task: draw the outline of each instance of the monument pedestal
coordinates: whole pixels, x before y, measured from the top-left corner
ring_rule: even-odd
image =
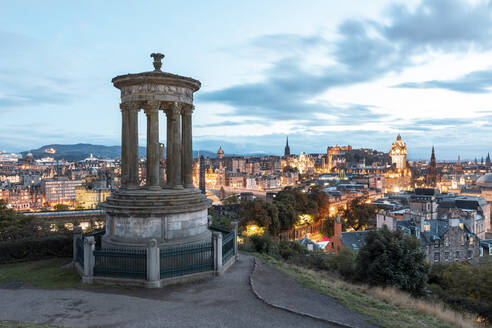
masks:
[[[198,190],[193,188],[175,189],[120,189],[112,193],[102,205],[107,214],[106,223],[106,233],[102,239],[102,248],[145,248],[153,238],[157,241],[158,246],[162,248],[211,240],[211,234],[208,228],[208,209],[211,205],[211,201]]]

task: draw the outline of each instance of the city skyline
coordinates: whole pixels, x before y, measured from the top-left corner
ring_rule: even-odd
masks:
[[[327,146],[339,144],[388,151],[397,134],[401,134],[408,146],[408,159],[428,159],[433,145],[438,160],[473,159],[488,152],[492,114],[489,91],[492,81],[489,59],[491,50],[491,3],[483,1],[374,1],[370,6],[362,1],[340,4],[322,1],[310,3],[310,7],[299,8],[296,2],[235,4],[216,2],[210,4],[194,3],[193,7],[172,3],[156,3],[115,5],[111,3],[83,5],[72,3],[49,7],[35,2],[5,5],[0,36],[3,45],[0,53],[5,60],[0,64],[1,78],[0,107],[2,150],[17,152],[57,143],[83,143],[119,145],[121,124],[116,92],[109,82],[114,75],[151,70],[151,60],[141,60],[154,51],[164,51],[163,67],[164,71],[197,77],[202,83],[202,89],[197,93],[193,132],[195,150],[216,150],[221,144],[226,153],[282,153],[288,134],[292,153],[322,153]],[[140,133],[140,144],[145,145],[145,133]],[[145,120],[141,119],[140,132],[145,131]],[[160,131],[162,141],[166,131]]]

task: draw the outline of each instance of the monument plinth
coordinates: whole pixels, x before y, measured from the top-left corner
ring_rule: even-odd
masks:
[[[200,81],[190,78],[161,71],[163,54],[152,53],[154,70],[149,72],[116,76],[112,81],[115,87],[121,91],[122,135],[121,174],[121,188],[113,192],[102,205],[107,214],[106,225],[106,232],[102,239],[103,247],[133,248],[146,247],[150,240],[155,239],[160,247],[199,242],[211,239],[211,234],[208,229],[207,210],[211,205],[211,201],[193,187],[192,174],[192,131],[193,95],[201,86]],[[141,109],[145,112],[147,120],[147,153],[146,182],[145,186],[140,186],[138,176],[138,113]],[[159,111],[164,112],[167,120],[166,171],[166,180],[161,177],[162,173],[160,159],[161,148],[159,140]]]

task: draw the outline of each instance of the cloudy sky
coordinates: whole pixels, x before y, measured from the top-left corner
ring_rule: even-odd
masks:
[[[226,153],[281,153],[288,134],[292,152],[325,152],[328,145],[345,144],[388,151],[397,134],[401,134],[408,147],[410,159],[429,158],[431,145],[435,145],[438,159],[476,158],[492,150],[492,2],[463,0],[388,1],[384,0],[236,1],[0,1],[0,150],[19,151],[54,143],[86,143],[118,145],[120,140],[119,94],[110,81],[116,75],[152,70],[150,52],[164,52],[163,70],[200,79],[203,88],[195,95],[194,148],[215,151],[221,144]],[[145,143],[145,119],[140,113],[140,143]],[[162,139],[165,125],[162,117]]]

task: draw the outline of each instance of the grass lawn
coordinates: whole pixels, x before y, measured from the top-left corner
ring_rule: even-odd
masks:
[[[316,290],[337,300],[342,304],[356,312],[363,314],[375,320],[380,327],[395,328],[434,327],[442,328],[449,327],[474,327],[473,319],[469,318],[464,318],[462,314],[446,309],[442,305],[415,299],[406,294],[394,289],[371,288],[351,284],[327,273],[310,270],[286,263],[275,259],[267,255],[254,253],[259,258],[266,264],[281,270],[295,280],[304,287]]]
[[[42,288],[81,288],[86,286],[80,283],[80,277],[70,268],[61,268],[65,265],[71,262],[71,258],[56,258],[51,259],[20,263],[0,265],[0,283],[4,283],[21,282],[27,285]],[[4,327],[2,322],[0,323],[0,327]],[[21,327],[31,327],[29,326],[18,326]]]

